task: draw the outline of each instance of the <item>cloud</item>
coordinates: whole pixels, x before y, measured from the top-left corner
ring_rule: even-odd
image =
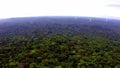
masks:
[[[107,5],[108,7],[119,8],[120,8],[120,0],[110,0],[108,4]]]
[[[107,6],[112,7],[120,8],[120,4],[110,4]]]

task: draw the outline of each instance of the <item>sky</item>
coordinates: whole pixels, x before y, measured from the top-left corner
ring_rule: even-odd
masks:
[[[120,19],[120,0],[0,0],[0,18],[6,18],[17,17],[21,17],[38,16],[81,16],[98,17],[112,18],[116,18]]]

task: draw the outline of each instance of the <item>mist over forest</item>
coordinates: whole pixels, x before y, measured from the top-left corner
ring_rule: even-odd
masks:
[[[70,34],[68,33],[73,34],[79,34],[77,35],[86,34],[90,34],[88,35],[92,34],[92,35],[94,34],[100,36],[106,35],[111,37],[114,38],[119,38],[120,20],[108,19],[106,21],[106,18],[102,18],[86,17],[79,17],[75,16],[77,17],[72,16],[74,17],[67,16],[63,17],[65,16],[53,16],[49,17],[51,16],[46,17],[48,16],[44,16],[42,17],[29,17],[17,18],[13,18],[5,19],[0,21],[1,25],[0,23],[0,36],[3,37],[15,35],[21,35],[26,36],[24,35],[30,36],[34,34],[39,33],[37,34],[45,33],[45,35],[50,34]]]

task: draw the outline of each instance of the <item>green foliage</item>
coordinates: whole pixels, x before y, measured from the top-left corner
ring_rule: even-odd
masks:
[[[119,68],[120,66],[120,51],[119,40],[113,40],[102,37],[93,37],[75,36],[71,36],[54,35],[46,37],[45,37],[42,39],[39,38],[41,37],[37,37],[37,36],[30,39],[26,39],[26,40],[22,38],[21,39],[18,37],[19,39],[15,41],[15,36],[13,40],[17,43],[13,45],[10,45],[11,41],[8,42],[7,41],[5,46],[0,46],[0,67],[6,68],[8,67],[15,68],[19,67],[34,68],[104,68],[114,68],[112,67]],[[18,43],[19,45],[21,41],[24,42],[26,42],[26,44],[22,44],[18,46]]]
[[[61,66],[55,66],[55,68],[64,68]]]

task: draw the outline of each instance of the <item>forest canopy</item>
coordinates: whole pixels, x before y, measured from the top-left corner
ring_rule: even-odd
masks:
[[[91,22],[88,21],[90,20],[86,18],[82,18],[76,17],[78,18],[70,17],[61,18],[57,17],[44,17],[40,18],[19,18],[0,21],[5,23],[0,24],[0,68],[119,68],[120,66],[120,25],[118,20],[110,20],[106,23],[105,19],[96,19],[96,18]]]

